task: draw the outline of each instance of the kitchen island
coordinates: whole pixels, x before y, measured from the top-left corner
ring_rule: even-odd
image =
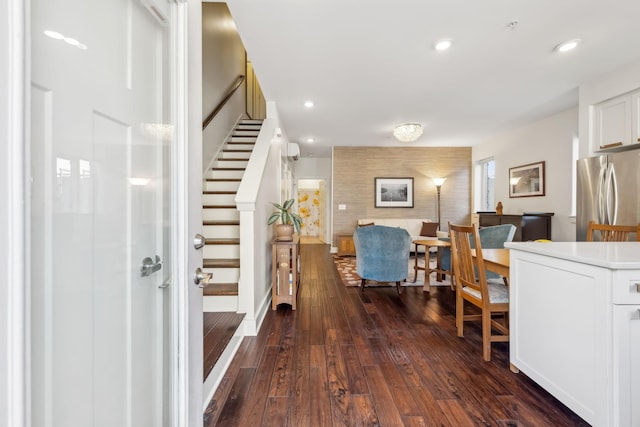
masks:
[[[640,243],[568,242],[540,243],[536,242],[514,243],[505,244],[510,250],[510,364],[532,379],[593,426],[640,426]]]

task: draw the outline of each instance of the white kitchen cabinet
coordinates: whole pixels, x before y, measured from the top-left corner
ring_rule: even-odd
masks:
[[[614,336],[613,350],[614,366],[617,371],[613,373],[616,385],[613,391],[614,417],[613,425],[624,426],[640,426],[640,305],[615,305],[613,314]]]
[[[603,149],[619,147],[623,145],[627,145],[631,143],[631,112],[632,108],[631,95],[625,94],[600,103],[595,105],[593,111],[593,133],[594,143],[593,145],[595,149]]]
[[[640,90],[626,93],[594,105],[593,104],[591,120],[593,141],[592,146],[595,151],[602,150],[607,150],[616,151],[633,148],[640,144]]]
[[[505,244],[511,249],[510,296],[510,356],[511,364],[540,385],[593,426],[640,426],[640,310],[640,256],[640,242],[555,242],[549,243],[523,242]]]

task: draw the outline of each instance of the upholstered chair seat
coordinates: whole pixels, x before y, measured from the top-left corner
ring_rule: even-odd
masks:
[[[487,282],[490,303],[494,304],[507,303],[509,302],[509,292],[508,287],[501,282]],[[478,299],[481,299],[481,294],[478,290],[468,287],[463,287],[461,291]]]

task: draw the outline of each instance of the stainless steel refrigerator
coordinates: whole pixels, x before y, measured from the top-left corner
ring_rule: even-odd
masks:
[[[599,223],[621,225],[635,225],[640,223],[640,150],[633,150],[577,160],[577,200],[576,241],[585,241],[589,221],[592,220]]]

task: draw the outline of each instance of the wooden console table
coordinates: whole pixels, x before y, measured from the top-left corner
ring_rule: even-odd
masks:
[[[297,291],[299,286],[300,272],[299,235],[294,235],[292,241],[282,241],[274,240],[272,247],[272,309],[275,310],[278,304],[284,303],[292,305],[292,310],[296,310]]]
[[[495,213],[479,213],[479,226],[482,227],[506,224],[512,224],[516,226],[516,232],[512,241],[531,241],[541,239],[551,240],[551,218],[555,213],[525,213],[520,215],[508,214],[499,215]]]

